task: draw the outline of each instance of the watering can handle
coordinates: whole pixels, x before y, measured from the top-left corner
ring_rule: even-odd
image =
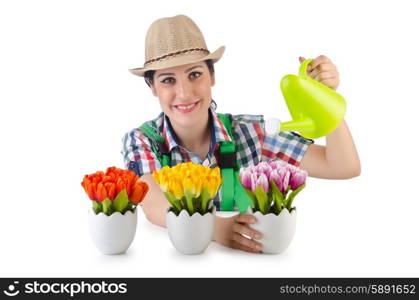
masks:
[[[299,68],[299,76],[304,78],[307,77],[307,68],[309,64],[314,60],[312,59],[307,59],[305,60],[301,63],[301,64]]]
[[[305,129],[306,128],[310,129],[313,125],[311,120],[307,118],[302,118],[297,121],[297,120],[282,123],[281,121],[275,118],[270,118],[265,121],[265,128],[267,135],[273,136],[277,134],[281,131],[289,131]],[[299,71],[299,76],[303,78],[307,78],[307,68],[309,64],[314,60],[312,59],[306,59],[300,64]]]

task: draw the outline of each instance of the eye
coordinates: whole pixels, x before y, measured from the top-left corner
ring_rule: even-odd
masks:
[[[175,79],[172,77],[167,77],[165,78],[160,82],[166,84],[170,84],[175,82]]]
[[[191,72],[189,75],[190,78],[193,79],[200,77],[202,74],[202,72],[194,71],[196,72]]]

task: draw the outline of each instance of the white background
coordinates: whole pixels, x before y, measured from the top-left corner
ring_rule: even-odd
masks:
[[[1,137],[0,276],[10,277],[33,276],[385,276],[419,276],[418,159],[418,35],[419,21],[415,1],[177,1],[1,1],[0,8],[0,110]],[[141,78],[131,75],[127,69],[143,65],[145,32],[153,20],[178,14],[186,14],[196,21],[203,32],[210,50],[226,45],[225,56],[215,65],[217,83],[212,92],[219,112],[263,114],[287,120],[289,115],[279,89],[279,80],[287,73],[297,73],[299,56],[314,57],[324,53],[336,64],[341,75],[341,84],[338,90],[347,100],[348,107],[346,119],[355,140],[362,163],[362,175],[357,178],[343,181],[308,178],[308,188],[295,200],[299,210],[297,232],[289,249],[281,255],[255,255],[229,249],[213,243],[202,256],[182,256],[172,247],[165,229],[150,224],[141,213],[135,239],[126,255],[106,256],[99,254],[88,236],[87,213],[90,203],[80,185],[83,175],[112,166],[124,167],[120,153],[121,139],[125,132],[158,115],[160,107]]]

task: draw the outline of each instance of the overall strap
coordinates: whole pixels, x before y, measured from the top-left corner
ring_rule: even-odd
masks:
[[[156,154],[157,157],[160,162],[162,167],[167,166],[171,167],[170,166],[170,158],[168,150],[163,137],[159,134],[150,126],[145,123],[138,128],[143,131],[146,136],[152,141],[151,145],[153,153]]]
[[[235,202],[240,213],[246,213],[248,207],[252,205],[252,203],[246,192],[240,182],[239,173],[239,167],[237,162],[235,146],[233,142],[223,141],[225,142],[220,142],[219,155],[220,158],[218,164],[221,170],[223,181],[222,188],[221,211],[234,211],[234,206]],[[217,116],[222,122],[227,131],[229,136],[233,140],[231,125],[231,121],[228,115],[218,113]]]

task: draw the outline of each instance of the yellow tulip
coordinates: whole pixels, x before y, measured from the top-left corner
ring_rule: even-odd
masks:
[[[189,191],[191,194],[195,194],[195,188],[194,183],[192,179],[193,178],[187,177],[185,178],[183,178],[182,183],[184,191],[184,192]]]
[[[156,171],[155,170],[152,174],[153,179],[157,182],[155,183],[160,183],[160,173]]]
[[[206,183],[205,186],[207,188],[211,198],[215,197],[216,194],[218,190],[218,185],[217,187],[216,180],[213,178],[209,178]]]
[[[183,187],[185,192],[186,190],[190,192],[194,198],[196,198],[200,196],[202,188],[202,177],[195,175],[190,174],[190,175],[187,176],[183,178]]]
[[[207,188],[211,198],[215,197],[218,191],[220,186],[221,178],[220,173],[218,168],[213,168],[208,174],[204,180],[203,188]]]
[[[172,194],[174,198],[179,200],[186,197],[186,207],[190,213],[194,212],[196,208],[193,200],[201,196],[203,190],[206,189],[205,196],[203,196],[201,205],[199,203],[199,209],[206,210],[208,201],[216,196],[222,181],[220,170],[218,167],[214,168],[211,168],[190,162],[179,164],[173,167],[164,167],[157,172],[153,172],[153,178],[160,186],[163,192]]]
[[[181,184],[176,180],[171,180],[169,183],[169,190],[177,199],[181,199],[184,195],[184,192]]]
[[[195,177],[195,182],[194,182],[196,190],[196,192],[195,197],[199,197],[201,193],[203,184],[203,178],[198,176]]]

